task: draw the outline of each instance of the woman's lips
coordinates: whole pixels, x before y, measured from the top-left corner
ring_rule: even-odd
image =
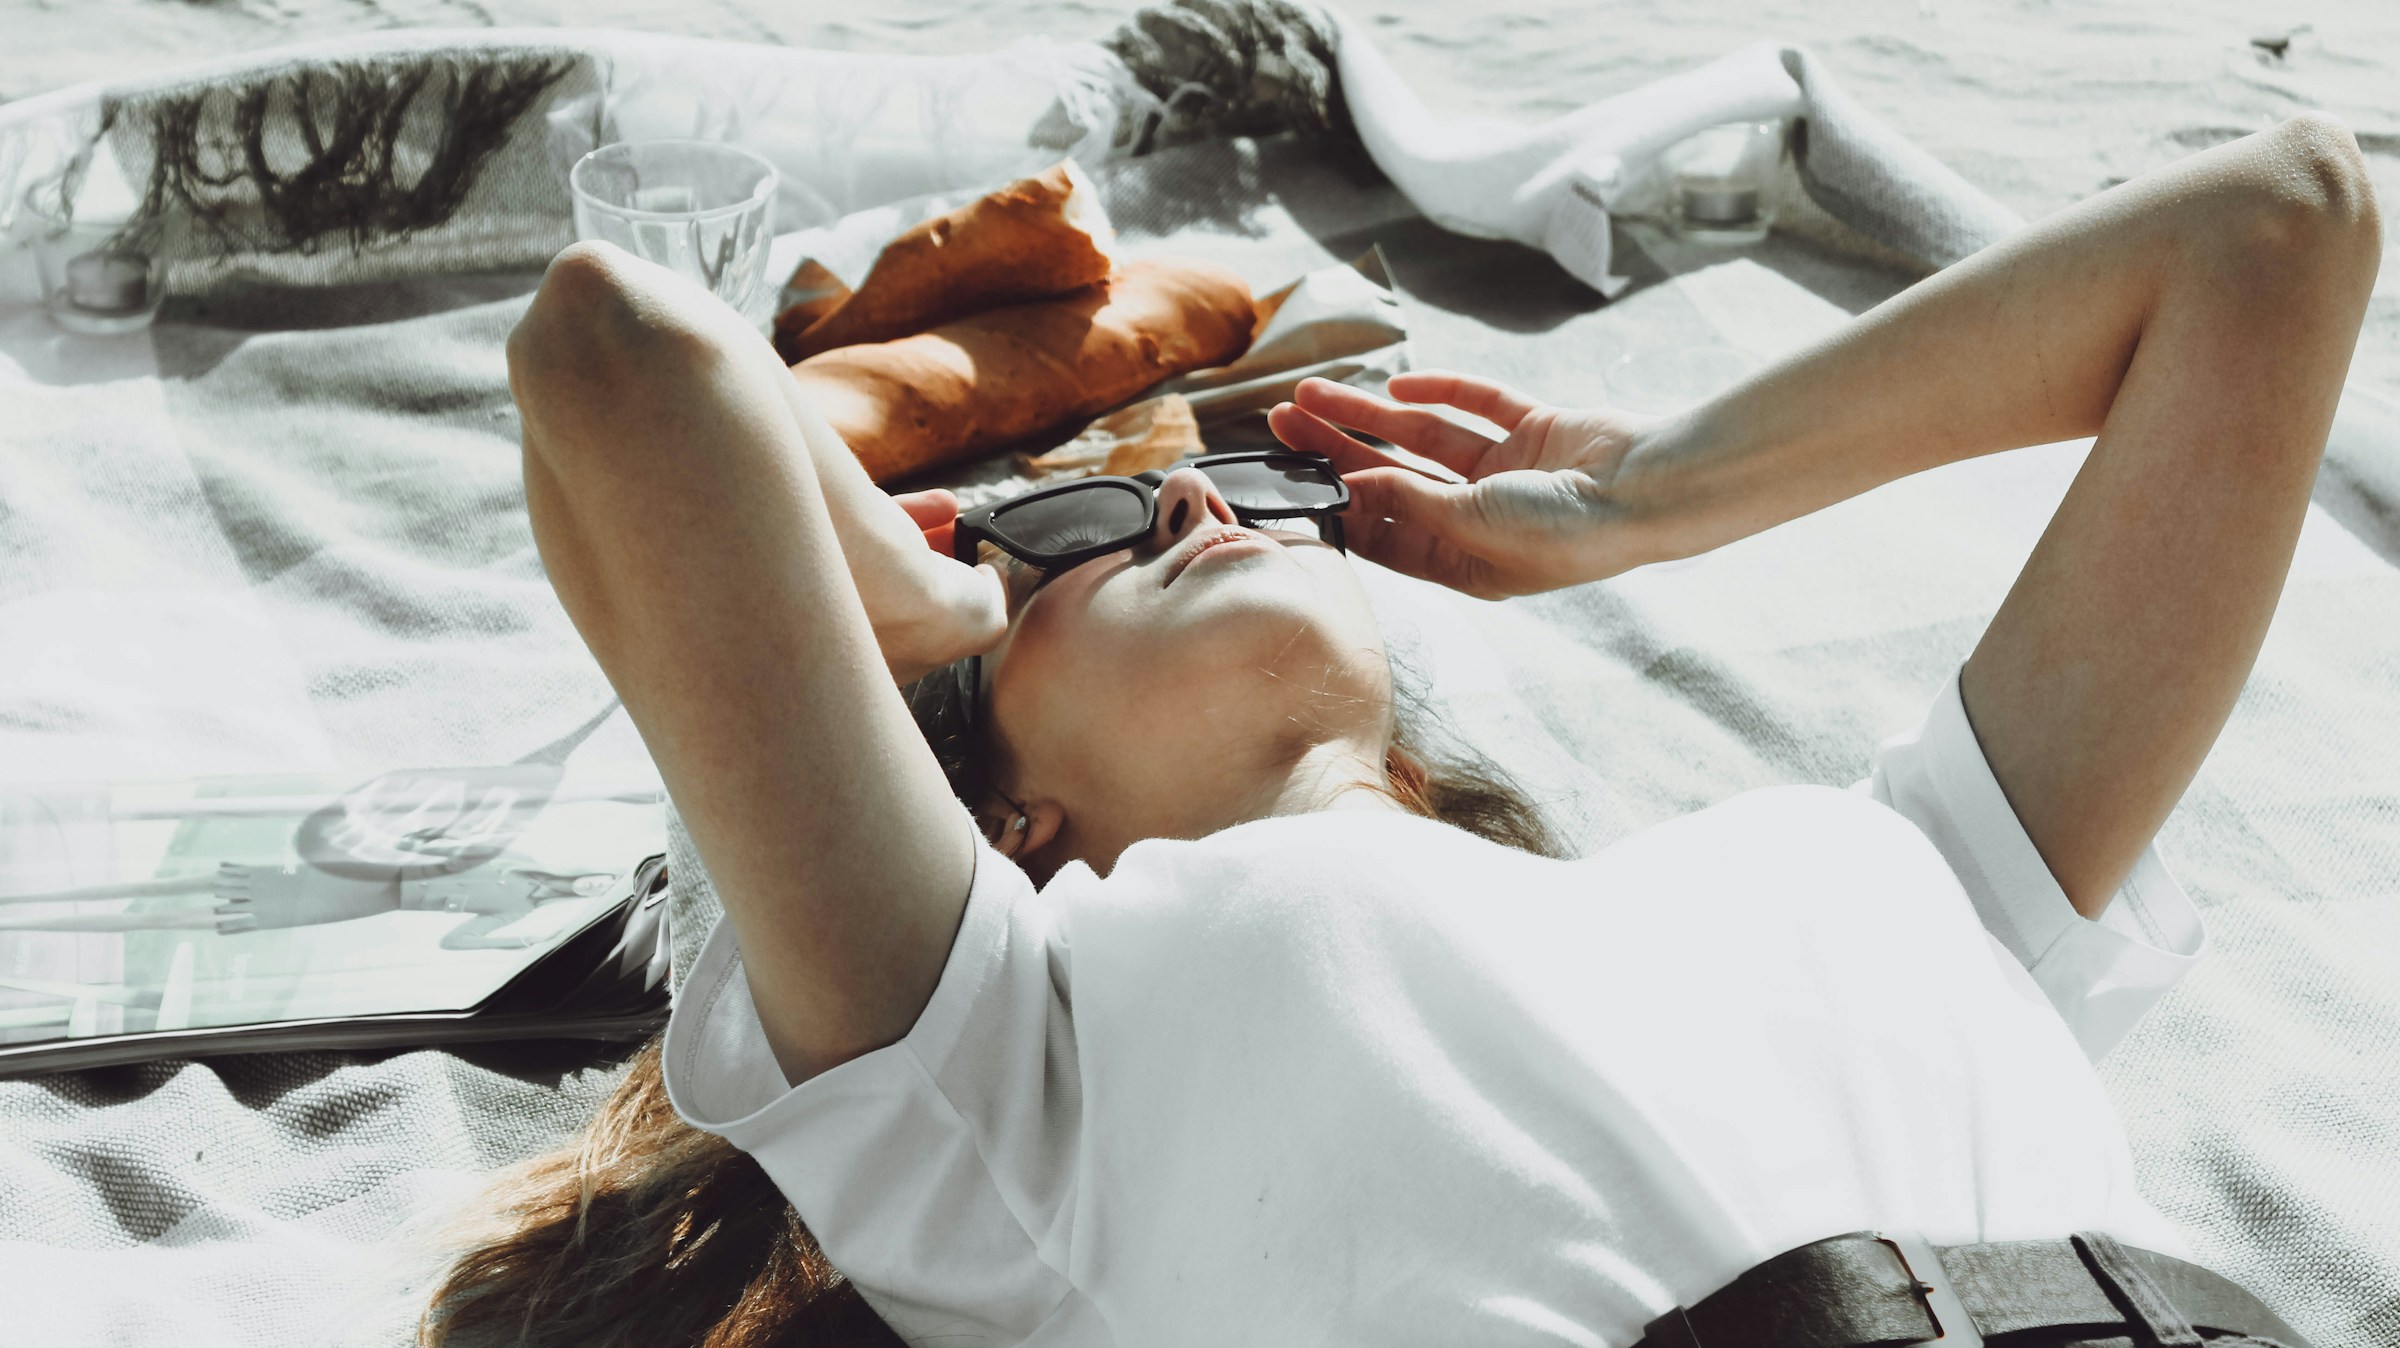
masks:
[[[1220,526],[1214,529],[1198,532],[1185,542],[1170,563],[1162,587],[1172,584],[1202,553],[1221,545],[1254,541],[1270,541],[1259,531],[1226,526]]]

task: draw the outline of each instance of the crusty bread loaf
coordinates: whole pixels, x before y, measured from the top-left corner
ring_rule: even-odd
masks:
[[[897,341],[839,347],[794,365],[793,376],[878,482],[955,461],[1108,409],[1164,378],[1232,361],[1247,348],[1255,321],[1249,288],[1239,276],[1214,265],[1152,261],[1125,264],[1103,283],[1061,298],[988,310]]]
[[[867,276],[848,298],[820,317],[796,306],[777,322],[776,346],[789,364],[844,345],[885,341],[917,333],[952,319],[998,307],[1069,293],[1107,278],[1112,266],[1113,233],[1089,180],[1071,159],[903,232],[884,248]]]

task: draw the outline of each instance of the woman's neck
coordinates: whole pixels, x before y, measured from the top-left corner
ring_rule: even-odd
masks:
[[[1200,838],[1253,820],[1339,809],[1405,810],[1394,796],[1382,755],[1348,740],[1331,740],[1305,747],[1283,761],[1244,773],[1242,779],[1190,784],[1193,789],[1178,793],[1166,815],[1134,823],[1106,839],[1085,831],[1067,850],[1104,875],[1126,847],[1148,838]]]
[[[1393,793],[1391,779],[1383,755],[1344,740],[1322,743],[1304,752],[1279,779],[1263,783],[1251,811],[1241,820],[1307,813],[1332,809],[1404,809]]]

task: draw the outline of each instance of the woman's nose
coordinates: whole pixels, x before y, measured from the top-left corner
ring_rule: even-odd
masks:
[[[1154,550],[1163,551],[1194,529],[1216,522],[1230,524],[1237,523],[1234,513],[1208,477],[1197,469],[1181,468],[1168,473],[1157,491],[1157,516],[1151,543]]]

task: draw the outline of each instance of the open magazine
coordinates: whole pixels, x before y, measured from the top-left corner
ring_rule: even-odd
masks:
[[[668,1009],[664,794],[657,777],[536,763],[399,771],[360,780],[301,774],[0,788],[0,1075],[226,1052],[395,1046],[521,1037],[639,1038],[658,1028]]]

